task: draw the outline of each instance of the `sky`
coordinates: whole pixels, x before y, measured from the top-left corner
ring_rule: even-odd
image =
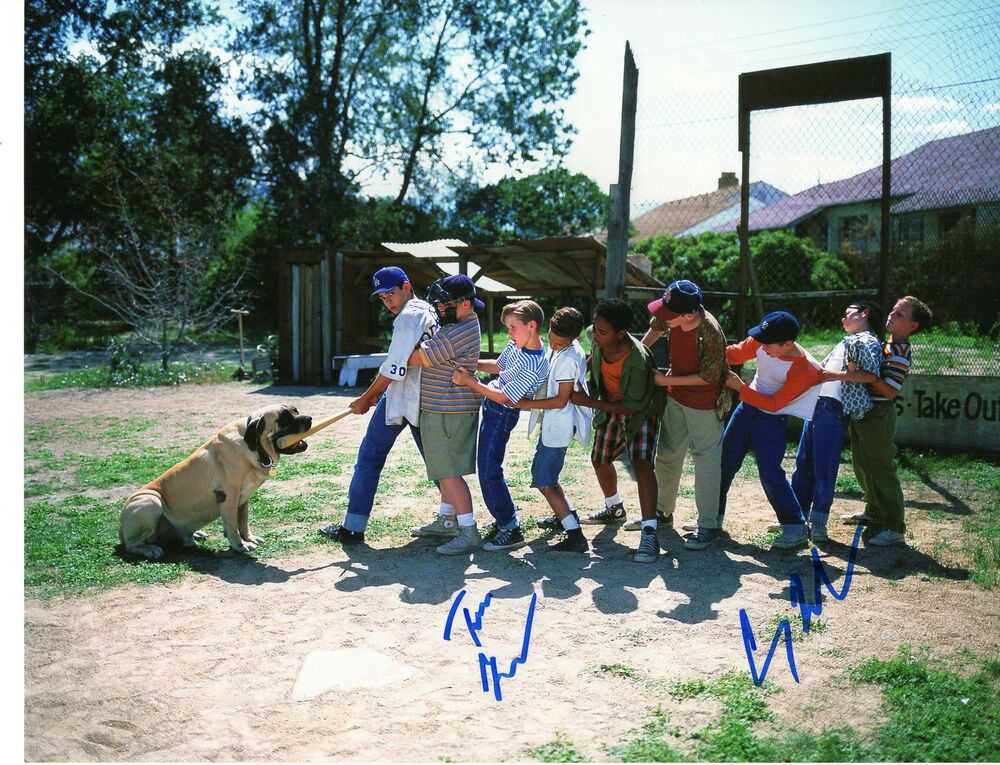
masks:
[[[891,52],[894,87],[893,157],[934,138],[1000,125],[1000,3],[983,0],[795,0],[584,0],[590,34],[577,62],[580,74],[574,96],[564,105],[568,121],[579,130],[564,164],[571,170],[589,175],[604,189],[617,182],[624,50],[628,40],[639,72],[635,162],[632,192],[632,215],[656,203],[715,190],[721,171],[741,171],[737,140],[737,86],[739,73]],[[859,172],[881,163],[881,100],[868,100],[755,114],[752,121],[751,181],[764,180],[789,193]]]

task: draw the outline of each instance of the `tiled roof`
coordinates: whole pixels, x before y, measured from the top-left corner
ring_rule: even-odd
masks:
[[[639,216],[631,221],[636,233],[629,238],[631,243],[662,234],[675,235],[694,227],[698,224],[735,207],[734,220],[739,218],[740,186],[731,186],[708,193],[667,202]],[[765,203],[771,203],[786,196],[784,192],[764,182],[755,182],[750,185],[749,193],[752,199],[757,199]]]
[[[892,161],[891,166],[891,195],[895,200],[892,213],[910,212],[1000,200],[1000,126],[962,135],[934,140]],[[852,177],[812,187],[750,214],[749,230],[787,228],[829,206],[878,200],[881,194],[882,167],[877,166]],[[715,230],[731,230],[731,227],[718,226]]]

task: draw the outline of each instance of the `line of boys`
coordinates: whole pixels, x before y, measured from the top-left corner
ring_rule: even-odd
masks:
[[[532,410],[529,433],[542,424],[532,468],[532,485],[544,495],[555,514],[538,525],[564,528],[567,537],[551,549],[584,552],[590,548],[579,524],[609,524],[626,522],[613,461],[627,451],[638,487],[641,520],[625,526],[641,530],[634,561],[651,562],[658,558],[657,523],[671,523],[686,451],[693,453],[698,520],[684,546],[698,551],[712,544],[723,526],[728,489],[748,452],[753,449],[762,486],[778,518],[781,532],[773,546],[786,550],[828,540],[827,523],[845,430],[850,426],[855,473],[865,493],[866,510],[849,521],[867,524],[865,539],[875,546],[904,543],[902,495],[895,467],[895,399],[910,365],[909,336],[929,324],[930,310],[911,295],[898,300],[886,324],[893,340],[881,344],[881,310],[869,300],[850,305],[841,321],[847,335],[820,364],[795,342],[800,324],[784,310],[768,314],[740,344],[728,346],[716,318],[703,308],[701,288],[686,279],[672,283],[649,307],[650,329],[639,343],[628,332],[634,313],[624,300],[602,300],[595,309],[590,367],[596,398],[587,390],[585,354],[578,340],[584,318],[573,308],[561,308],[551,317],[548,354],[541,345],[542,310],[530,300],[505,306],[501,315],[511,340],[496,361],[479,361],[480,336],[474,283],[465,275],[450,276],[429,286],[427,303],[416,299],[417,312],[404,310],[415,298],[403,271],[391,266],[375,274],[373,295],[396,315],[389,356],[370,388],[350,406],[358,414],[377,404],[373,420],[411,368],[407,384],[419,391],[419,416],[410,409],[404,416],[443,498],[436,519],[411,533],[448,540],[436,549],[441,554],[464,554],[479,549],[514,549],[526,544],[502,468],[507,442],[523,408]],[[361,542],[374,495],[374,486],[354,508],[355,482],[375,485],[389,449],[404,425],[398,420],[390,438],[377,438],[389,425],[370,423],[359,454],[344,524],[320,530],[347,544]],[[572,438],[589,443],[592,409],[594,436],[591,458],[606,508],[580,519],[557,481]],[[498,529],[494,539],[484,545],[472,512],[472,497],[464,476],[477,472],[485,503]],[[781,467],[788,414],[805,420],[791,485]],[[670,365],[666,375],[656,369],[649,347],[667,331]],[[400,372],[401,349],[416,333],[403,314],[421,314],[422,337]],[[757,373],[749,386],[728,367],[757,357]],[[724,428],[731,400],[727,388],[738,392],[740,403]],[[474,371],[499,375],[489,386],[479,382]],[[384,296],[400,292],[402,302]],[[436,317],[440,328],[426,330]]]

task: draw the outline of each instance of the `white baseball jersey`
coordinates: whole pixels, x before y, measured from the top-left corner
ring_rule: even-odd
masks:
[[[415,297],[409,300],[394,320],[388,356],[379,369],[381,374],[392,380],[386,392],[386,423],[394,425],[402,424],[404,419],[414,426],[419,426],[420,380],[421,366],[408,367],[407,362],[414,349],[422,342],[433,336],[438,328],[438,322],[433,308],[425,301]]]

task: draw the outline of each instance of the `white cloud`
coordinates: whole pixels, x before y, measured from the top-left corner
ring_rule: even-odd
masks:
[[[983,105],[983,110],[990,113],[1000,112],[1000,103],[989,103]]]
[[[897,127],[896,130],[900,132],[929,137],[934,138],[952,136],[970,132],[971,128],[967,122],[963,120],[949,120],[944,121]]]
[[[951,98],[942,98],[935,96],[904,96],[893,96],[892,103],[892,108],[895,113],[913,113],[944,110],[953,111],[965,108],[961,102]]]

